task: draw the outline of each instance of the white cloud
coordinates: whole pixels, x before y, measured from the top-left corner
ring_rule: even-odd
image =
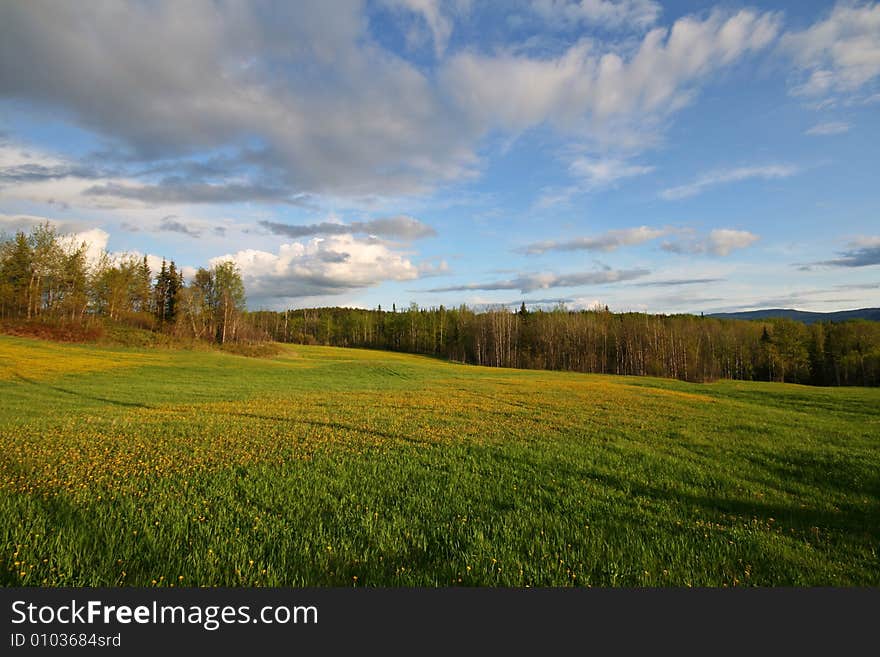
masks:
[[[623,179],[645,175],[653,171],[655,167],[628,163],[625,159],[609,157],[592,157],[583,155],[575,157],[569,165],[568,171],[575,180],[575,184],[562,187],[546,187],[541,190],[541,194],[534,204],[535,209],[544,209],[554,206],[568,203],[577,195],[600,190],[613,186],[619,181]]]
[[[100,263],[105,254],[110,263],[117,263],[123,260],[133,259],[139,261],[146,257],[148,266],[154,276],[160,271],[162,263],[165,259],[154,254],[146,254],[137,250],[111,252],[107,250],[110,234],[102,228],[93,228],[85,230],[62,234],[59,240],[63,247],[70,251],[79,248],[82,244],[86,244],[86,262],[89,267],[93,267]]]
[[[569,203],[576,194],[583,193],[584,189],[576,185],[564,187],[546,187],[541,190],[541,194],[536,200],[533,207],[536,210],[543,210],[555,206]]]
[[[143,162],[183,163],[194,154],[224,153],[228,176],[208,181],[171,170],[158,182],[64,178],[52,182],[65,197],[89,193],[93,206],[141,202],[157,204],[246,201],[285,202],[280,193],[360,198],[425,193],[444,183],[474,177],[482,165],[479,150],[482,138],[498,130],[513,135],[543,125],[551,125],[570,142],[587,142],[628,152],[656,142],[666,117],[692,100],[700,84],[724,67],[768,46],[778,35],[779,14],[746,10],[680,18],[669,28],[653,28],[640,40],[608,46],[580,40],[558,57],[532,57],[503,52],[488,54],[465,50],[439,60],[435,69],[422,69],[387,50],[371,36],[361,1],[283,3],[264,13],[254,5],[159,1],[145,4],[97,5],[87,12],[75,5],[36,1],[0,4],[0,81],[4,94],[48,107],[107,140],[112,148]],[[657,18],[656,2],[585,0],[575,4],[538,4],[546,10],[608,25],[624,20],[645,26]],[[432,0],[388,0],[426,25],[437,53],[446,49],[458,8]],[[631,165],[618,165],[618,175],[638,175]],[[32,62],[42,75],[31,75],[20,62]],[[602,171],[587,172],[601,182]],[[250,179],[235,178],[244,171]]]
[[[815,125],[805,131],[805,135],[816,136],[828,136],[840,134],[848,132],[851,126],[847,123],[843,122],[828,122]]]
[[[86,230],[68,234],[61,236],[60,243],[69,250],[77,248],[84,242],[86,245],[86,260],[89,265],[93,265],[100,261],[106,250],[110,235],[107,231],[99,228],[94,228]]]
[[[805,30],[784,35],[781,42],[781,47],[793,57],[806,79],[791,89],[792,95],[817,96],[833,93],[851,93],[880,76],[880,4],[839,2],[827,17]]]
[[[609,30],[622,29],[644,29],[656,23],[662,11],[660,4],[652,0],[534,0],[531,6],[533,11],[550,24],[575,27],[582,25],[595,25]]]
[[[28,232],[34,227],[48,222],[51,226],[58,226],[61,224],[58,220],[42,216],[22,214],[0,214],[0,236],[4,233],[12,234],[21,231]]]
[[[100,228],[83,228],[76,223],[49,217],[33,215],[16,215],[0,214],[0,236],[20,231],[28,233],[37,226],[47,224],[56,230],[61,247],[69,252],[76,250],[84,243],[86,244],[86,254],[87,262],[91,265],[97,262],[106,249],[110,236],[108,232]]]
[[[13,171],[22,171],[25,166],[51,168],[67,165],[65,161],[48,153],[8,142],[0,142],[0,180],[5,180]]]
[[[357,288],[371,287],[388,280],[405,281],[420,277],[420,268],[402,254],[392,250],[385,244],[369,240],[359,240],[349,234],[322,238],[316,238],[304,243],[296,242],[281,244],[276,253],[255,249],[245,249],[210,259],[211,266],[226,261],[233,261],[240,269],[249,299],[257,303],[267,301],[342,294]]]
[[[834,75],[831,71],[825,70],[814,70],[804,82],[792,89],[792,95],[813,96],[819,96],[824,95],[832,90],[834,83]]]
[[[416,14],[423,20],[431,35],[436,56],[441,57],[446,49],[453,30],[453,20],[444,13],[441,0],[382,0],[385,5],[398,10],[403,10]]]
[[[710,254],[723,257],[729,255],[732,251],[747,248],[759,239],[759,236],[748,231],[729,229],[713,229],[706,237],[685,239],[677,241],[663,243],[662,248],[669,252],[683,254]]]
[[[746,248],[758,240],[759,236],[750,232],[730,229],[715,229],[710,232],[708,239],[708,250],[712,253],[721,256],[729,255],[730,251]]]
[[[851,246],[859,248],[880,248],[880,236],[859,236],[852,240]]]
[[[717,170],[701,176],[691,183],[666,189],[660,193],[660,197],[666,200],[677,200],[697,195],[709,188],[714,186],[752,179],[770,180],[790,177],[798,173],[800,169],[794,165],[784,164],[775,164],[773,165],[751,166],[722,170]]]
[[[83,195],[87,189],[99,183],[108,183],[112,181],[90,166],[81,164],[67,157],[38,148],[10,142],[0,143],[0,200],[12,200],[63,206],[77,205],[93,208],[107,207],[105,199]],[[134,207],[142,204],[123,200],[112,204],[115,208]],[[125,178],[116,178],[117,182],[126,182]]]
[[[584,310],[597,311],[602,310],[606,307],[606,303],[597,298],[585,297],[575,297],[568,303],[566,305],[569,309],[576,310]]]
[[[622,179],[650,173],[652,167],[628,162],[632,155],[656,143],[668,117],[692,101],[701,82],[715,72],[771,44],[779,33],[780,15],[743,10],[733,15],[717,10],[702,18],[687,16],[675,21],[671,28],[652,28],[636,46],[625,50],[603,49],[593,41],[581,40],[556,57],[539,57],[504,51],[489,55],[471,51],[456,53],[440,70],[440,85],[473,125],[484,134],[494,127],[515,135],[546,124],[569,138],[570,170],[576,184],[545,189],[534,205],[538,210],[569,201],[577,194],[611,185]],[[589,151],[607,153],[600,157],[582,155]]]
[[[643,175],[654,171],[654,166],[630,164],[623,160],[610,158],[603,159],[586,157],[577,157],[570,166],[570,171],[574,176],[583,180],[584,186],[588,189],[597,189],[609,186],[621,179]]]
[[[53,217],[19,214],[0,214],[0,231],[28,230],[34,225],[48,220],[62,231],[76,230],[84,221],[89,224],[116,225],[129,232],[180,233],[191,237],[218,239],[235,229],[239,232],[248,226],[247,222],[218,219],[215,205],[223,204],[219,198],[213,203],[203,202],[204,212],[192,204],[199,204],[199,199],[191,195],[160,194],[162,186],[148,186],[157,193],[157,198],[89,193],[93,188],[138,190],[146,188],[143,184],[124,176],[112,177],[87,165],[79,164],[70,158],[38,148],[9,142],[0,143],[0,201],[13,206],[38,204],[51,207],[45,212],[57,212]],[[234,185],[217,185],[218,189],[228,194]],[[413,232],[418,227],[412,223]]]
[[[451,270],[448,263],[445,259],[437,259],[433,261],[429,260],[423,261],[418,264],[418,270],[419,276],[423,278],[426,277],[437,276],[450,273]]]
[[[651,30],[632,53],[601,52],[589,41],[578,42],[558,57],[544,59],[508,53],[489,55],[466,52],[453,56],[442,72],[442,83],[459,106],[478,124],[495,125],[516,133],[547,122],[561,130],[600,140],[609,134],[619,144],[654,120],[663,118],[689,102],[699,81],[745,55],[765,48],[775,39],[779,28],[779,15],[743,10],[731,16],[716,10],[704,19],[689,16],[677,20],[670,29],[658,28]]]

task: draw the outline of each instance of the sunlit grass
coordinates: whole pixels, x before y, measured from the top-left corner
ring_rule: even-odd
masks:
[[[880,581],[880,391],[723,382],[703,386],[668,380],[477,368],[408,355],[292,345],[276,360],[248,358],[210,351],[142,351],[53,344],[0,337],[0,532],[0,581],[6,585],[553,585],[877,585]]]
[[[94,372],[123,367],[136,367],[152,363],[170,363],[167,355],[160,352],[137,352],[129,350],[99,350],[81,345],[74,345],[3,336],[0,348],[0,381],[12,379],[43,380],[51,379],[65,374]]]

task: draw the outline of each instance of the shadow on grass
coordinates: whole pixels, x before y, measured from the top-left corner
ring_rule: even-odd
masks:
[[[125,407],[132,407],[149,409],[154,407],[147,404],[139,402],[131,402],[96,396],[87,394],[81,391],[72,390],[44,382],[40,382],[30,379],[16,372],[15,377],[19,380],[39,388],[44,388],[68,395],[99,402]]]
[[[29,509],[32,516],[45,519],[45,527],[41,528],[46,540],[49,539],[48,531],[63,539],[63,557],[69,565],[72,556],[73,561],[83,563],[82,571],[94,572],[94,566],[86,569],[85,564],[90,563],[94,564],[95,555],[104,553],[108,537],[106,524],[102,524],[102,513],[89,513],[87,507],[82,510],[73,503],[61,497],[45,497],[41,495],[31,495],[26,498],[26,504],[33,505],[37,509]],[[0,587],[39,586],[38,581],[23,585],[21,579],[15,575],[19,571],[10,567],[8,553],[4,552],[0,560]],[[74,581],[73,585],[77,586],[90,585],[92,582]],[[113,581],[105,581],[100,584],[111,586],[116,585]],[[58,557],[53,551],[52,557]]]
[[[582,474],[589,479],[619,491],[628,496],[638,496],[667,503],[674,506],[695,508],[707,513],[731,514],[744,518],[772,519],[782,524],[801,532],[810,533],[816,528],[823,530],[835,530],[850,534],[856,533],[870,537],[873,542],[880,542],[880,509],[876,505],[869,509],[858,508],[851,505],[841,506],[840,511],[829,511],[787,504],[745,500],[705,494],[694,494],[680,490],[666,489],[623,479],[607,473],[589,471]]]

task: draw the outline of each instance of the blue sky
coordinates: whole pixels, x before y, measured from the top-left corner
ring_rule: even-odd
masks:
[[[8,233],[46,220],[98,249],[174,260],[189,272],[231,258],[243,272],[250,308],[488,304],[594,306],[653,312],[706,312],[780,306],[822,311],[880,305],[880,2],[657,2],[653,0],[548,0],[491,2],[400,0],[276,3],[195,2],[57,3],[37,1],[0,4],[0,230]]]

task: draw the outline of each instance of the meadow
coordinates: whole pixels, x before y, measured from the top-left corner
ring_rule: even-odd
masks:
[[[63,344],[7,336],[0,341],[0,584],[64,586],[849,586],[880,585],[880,389],[808,387],[774,383],[719,382],[693,385],[674,380],[474,367],[400,353],[288,345],[275,358],[252,358],[210,350],[145,349]]]

